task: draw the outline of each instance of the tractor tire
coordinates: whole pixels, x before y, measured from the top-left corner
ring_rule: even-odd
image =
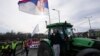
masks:
[[[79,52],[76,56],[100,56],[100,50],[89,48],[90,49],[85,49]]]
[[[45,42],[41,42],[38,49],[38,53],[37,56],[53,56],[53,52],[52,49],[49,44]]]

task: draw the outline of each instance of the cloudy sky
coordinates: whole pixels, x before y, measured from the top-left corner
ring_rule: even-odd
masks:
[[[76,28],[76,32],[88,31],[87,30],[89,29],[89,25],[88,20],[89,18],[91,22],[90,22],[93,29],[95,29],[96,27],[96,29],[100,28],[100,0],[49,0],[49,4],[50,16],[52,23],[54,22],[58,22],[58,16],[57,11],[51,10],[54,9],[59,10],[60,12],[60,20],[63,21],[61,22],[66,21],[74,25],[75,30]],[[0,32],[4,33],[7,32],[14,30],[12,31],[17,32],[21,32],[25,33],[29,32],[31,33],[34,29],[37,24],[39,24],[39,32],[44,32],[46,31],[45,24],[45,20],[48,20],[48,16],[40,15],[33,15],[29,14],[19,11],[18,6],[18,0],[0,0]]]

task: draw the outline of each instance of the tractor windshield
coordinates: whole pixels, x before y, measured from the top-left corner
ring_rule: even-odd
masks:
[[[65,34],[69,35],[67,36],[69,37],[73,35],[73,33],[72,28],[66,28],[65,30]]]

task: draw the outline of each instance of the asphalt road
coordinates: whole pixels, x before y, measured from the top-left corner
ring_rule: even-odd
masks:
[[[37,56],[37,49],[30,49],[29,51],[29,55],[27,56]],[[26,52],[22,53],[21,53],[16,56],[26,56],[25,53]]]

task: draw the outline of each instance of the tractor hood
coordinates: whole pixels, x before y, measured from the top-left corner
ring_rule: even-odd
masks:
[[[83,47],[81,46],[86,47],[92,47],[94,43],[94,40],[93,39],[85,38],[73,38],[72,40],[72,44],[75,46]]]

